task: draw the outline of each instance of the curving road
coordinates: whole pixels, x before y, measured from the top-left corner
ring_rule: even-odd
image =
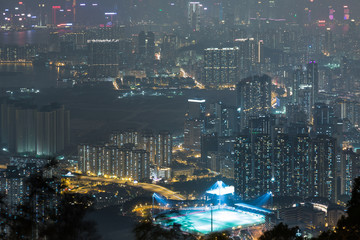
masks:
[[[113,183],[122,184],[126,183],[132,186],[136,187],[140,187],[147,191],[158,193],[168,199],[175,200],[186,200],[186,198],[179,194],[173,191],[162,186],[157,185],[148,183],[133,183],[128,181],[116,179],[88,176],[80,176],[79,179],[80,180],[98,181],[105,182],[109,182]]]

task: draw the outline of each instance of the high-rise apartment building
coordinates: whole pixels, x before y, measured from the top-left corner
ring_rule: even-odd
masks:
[[[310,195],[316,197],[321,197],[326,198],[333,201],[336,201],[336,188],[337,190],[336,181],[336,139],[332,138],[328,136],[323,135],[317,137],[311,141],[311,149],[310,153],[311,158],[310,165]]]
[[[0,125],[1,135],[1,144],[11,152],[16,153],[24,153],[32,155],[45,155],[50,156],[63,151],[70,142],[70,114],[68,110],[65,110],[64,106],[56,104],[45,106],[39,109],[35,106],[19,102],[14,102],[6,101],[1,104],[1,121]]]
[[[103,176],[115,176],[119,178],[130,178],[136,180],[150,179],[150,164],[147,151],[140,149],[136,149],[133,144],[126,144],[121,147],[111,146],[90,145],[84,144],[78,146],[78,150],[80,170],[84,173],[90,173]]]
[[[155,134],[151,131],[146,130],[144,131],[138,131],[134,129],[129,129],[126,131],[115,132],[110,135],[109,143],[107,145],[111,146],[115,146],[119,148],[129,144],[133,144],[136,149],[145,150],[148,154],[149,163],[158,167],[169,167],[171,163],[172,151],[172,134],[168,131],[161,131]]]
[[[267,193],[271,192],[276,196],[297,196],[302,198],[315,197],[322,197],[334,202],[337,197],[337,190],[336,179],[337,175],[335,166],[336,162],[336,140],[326,135],[320,135],[312,139],[306,134],[302,134],[294,136],[282,133],[276,134],[272,137],[268,134],[250,132],[250,134],[239,136],[236,141],[235,148],[235,169],[234,167],[235,188],[242,199],[247,200],[253,199],[261,196]]]
[[[270,76],[264,75],[262,76],[254,76],[247,78],[241,80],[237,85],[237,106],[240,112],[240,128],[241,130],[247,127],[250,116],[256,116],[263,115],[269,112],[271,108],[271,89],[272,85]]]
[[[263,62],[264,55],[263,52],[263,41],[261,40],[257,41],[253,38],[241,38],[239,39],[235,39],[235,45],[238,49],[238,54],[237,61],[239,69],[239,78],[241,79],[246,78],[252,75],[260,74],[259,68],[259,64]]]
[[[227,84],[234,84],[238,80],[239,76],[239,68],[238,61],[239,47],[234,47],[232,48],[209,48],[205,49],[204,54],[204,74],[203,84],[211,86],[217,86]]]

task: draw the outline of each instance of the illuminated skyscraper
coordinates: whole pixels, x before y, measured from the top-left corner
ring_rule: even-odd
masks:
[[[333,108],[329,106],[324,103],[316,103],[314,107],[313,108],[313,120],[314,130],[316,134],[321,135],[325,135],[332,136],[335,132],[336,123],[335,114]]]
[[[235,39],[235,43],[237,48],[238,46],[238,51],[237,62],[239,69],[239,78],[245,78],[255,74],[260,74],[259,68],[259,64],[263,62],[263,41],[261,40],[257,42],[254,38],[241,38],[239,39]]]
[[[203,99],[188,99],[188,111],[185,116],[184,131],[184,148],[195,151],[200,152],[201,148],[201,136],[204,132],[205,127],[204,123],[205,103],[206,101]]]
[[[304,82],[305,75],[303,70],[302,67],[303,66],[299,66],[295,68],[293,72],[292,93],[292,102],[294,103],[298,103],[299,101],[299,92],[300,84],[303,84]]]
[[[271,191],[275,193],[275,195],[284,196],[288,196],[292,195],[293,183],[293,164],[291,156],[291,143],[289,135],[285,134],[276,134],[273,144],[273,157],[271,167],[271,172],[272,170],[270,182],[271,186],[270,187]]]
[[[238,136],[235,147],[235,157],[236,157],[234,174],[236,183],[235,189],[242,199],[247,200],[256,198],[271,191],[273,187],[272,182],[273,177],[272,170],[272,145],[270,135],[264,134],[255,134],[251,136]]]
[[[120,53],[122,51],[119,39],[94,39],[92,40],[88,40],[89,62],[89,74],[93,77],[99,78],[110,77],[115,77],[118,75],[120,59],[121,56]]]
[[[294,154],[293,157],[293,179],[292,184],[291,195],[305,198],[310,196],[311,187],[310,183],[311,159],[310,153],[311,149],[311,140],[308,134],[298,134],[295,139],[293,149]]]
[[[311,99],[311,104],[312,106],[316,103],[318,99],[319,85],[319,80],[318,63],[317,63],[314,61],[310,61],[307,65],[307,84],[312,86]]]
[[[144,31],[141,31],[138,36],[138,58],[141,64],[142,63],[152,63],[155,57],[155,36],[153,32],[149,32],[145,33]]]
[[[326,136],[322,135],[317,137],[311,141],[310,164],[310,195],[316,197],[322,197],[332,201],[336,201],[336,188],[337,190],[336,181],[336,139]]]
[[[239,48],[235,47],[236,48],[209,48],[205,49],[204,58],[204,84],[211,86],[218,86],[224,84],[234,84],[238,79],[239,68],[238,67],[238,60]]]
[[[242,130],[248,126],[248,121],[250,116],[255,116],[263,115],[269,112],[271,108],[271,78],[266,75],[261,76],[254,76],[247,78],[241,80],[237,85],[237,106],[240,112],[240,129]]]
[[[120,148],[113,146],[100,146],[83,144],[78,146],[78,151],[80,170],[86,174],[90,173],[102,176],[106,175],[111,176],[115,176],[121,178],[131,178],[137,180],[149,179],[150,175],[150,165],[147,151],[140,149],[135,149],[134,144],[125,144]]]
[[[55,104],[45,106],[39,109],[35,106],[30,105],[19,102],[3,102],[1,105],[1,123],[0,128],[2,145],[11,152],[16,153],[20,153],[32,155],[41,155],[52,156],[63,151],[70,142],[70,114],[63,106]]]
[[[344,8],[344,20],[349,20],[350,18],[350,12],[349,7],[345,5]]]
[[[65,110],[64,106],[54,105],[50,105],[44,107],[37,112],[37,124],[36,131],[37,129],[36,137],[37,141],[36,142],[37,155],[44,155],[51,156],[57,153],[62,151],[69,144],[70,138],[70,115],[69,111]]]
[[[220,102],[219,103],[215,103],[215,130],[220,137],[227,136],[227,137],[231,136],[235,136],[238,132],[238,112],[236,107],[234,106],[227,106]]]
[[[148,154],[148,158],[150,163],[159,167],[166,167],[170,166],[171,162],[172,152],[172,134],[168,131],[161,131],[155,134],[151,131],[147,130],[141,132],[134,129],[127,129],[129,130],[119,132],[115,132],[110,135],[110,140],[108,144],[110,146],[115,146],[121,148],[126,145],[131,144],[137,149],[145,150]]]
[[[157,134],[156,143],[156,155],[155,162],[157,166],[162,167],[169,167],[171,163],[172,151],[172,136],[170,132],[166,131],[162,131]]]
[[[200,31],[203,12],[203,5],[199,2],[189,2],[188,5],[188,23],[190,27],[193,31]]]
[[[163,64],[167,64],[174,65],[176,56],[177,42],[177,36],[175,35],[170,34],[164,36],[163,39],[161,47],[161,60]]]

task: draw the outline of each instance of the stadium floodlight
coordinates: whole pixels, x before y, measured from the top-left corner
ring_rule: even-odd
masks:
[[[188,102],[197,103],[204,103],[207,101],[204,99],[188,99]]]
[[[206,191],[207,194],[211,194],[220,196],[230,194],[234,194],[234,186],[227,186],[221,181],[217,181],[211,188],[210,190]]]

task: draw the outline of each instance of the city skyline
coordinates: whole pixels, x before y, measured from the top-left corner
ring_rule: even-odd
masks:
[[[40,0],[0,1],[0,238],[28,239],[69,239],[69,235],[86,234],[85,239],[141,239],[153,239],[158,233],[165,239],[207,239],[220,234],[226,239],[264,239],[271,234],[290,232],[290,239],[319,239],[323,237],[353,234],[350,230],[360,227],[354,215],[360,169],[360,3],[355,0],[338,1],[310,0],[208,0],[204,1],[160,0],[83,0],[44,1]],[[31,222],[31,229],[21,227],[20,218]],[[78,211],[79,218],[69,217],[69,208]],[[88,218],[99,225],[86,227]],[[73,230],[63,231],[64,225]]]

